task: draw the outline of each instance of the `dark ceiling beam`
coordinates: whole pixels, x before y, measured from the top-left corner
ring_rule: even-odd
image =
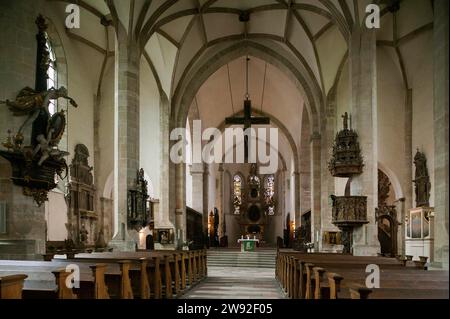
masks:
[[[287,8],[286,4],[267,4],[269,5],[264,5],[251,8],[247,10],[249,13],[253,13],[262,11],[275,10],[280,10],[287,9]]]
[[[202,11],[202,8],[200,4],[199,0],[195,0],[197,7],[198,11],[199,11],[198,15],[200,22],[201,26],[201,30],[203,39],[203,42],[206,43],[208,42],[207,33],[206,27]]]
[[[337,9],[334,3],[329,0],[318,0],[321,4],[327,8],[330,13],[332,17],[332,19],[338,27],[344,37],[344,38],[347,42],[350,37],[351,31],[351,30],[345,18],[340,12],[338,8]]]
[[[285,41],[287,41],[290,33],[290,24],[293,10],[292,9],[292,5],[293,1],[291,0],[289,0],[288,8],[287,9],[285,21],[284,36]],[[294,12],[296,12],[295,10]]]
[[[433,22],[432,22],[416,29],[402,37],[397,40],[397,44],[400,45],[404,44],[410,41],[415,38],[422,33],[428,31],[433,30],[433,26],[434,26]]]
[[[347,24],[349,25],[351,31],[353,29],[354,23],[353,17],[349,7],[348,6],[346,1],[344,0],[339,0],[339,4],[344,14],[345,19],[347,20]]]
[[[156,23],[161,16],[172,6],[178,2],[178,0],[167,0],[157,8],[146,22],[142,29],[141,36],[141,47],[145,47],[146,44],[154,32],[155,32],[157,28],[153,28]]]
[[[314,54],[317,66],[319,71],[319,75],[320,79],[319,80],[324,91],[325,89],[323,72],[319,56],[318,51],[313,34],[312,33],[308,27],[306,23],[299,12],[297,11],[293,11],[294,15],[299,24],[301,25],[305,32],[310,42],[313,49]]]
[[[334,26],[334,23],[332,22],[330,22],[326,24],[314,35],[314,41],[316,41],[329,30]]]
[[[96,44],[90,41],[85,38],[70,31],[68,30],[70,29],[66,29],[66,33],[69,38],[77,41],[84,44],[93,49],[97,51],[103,55],[105,55],[108,53],[107,50]]]
[[[163,30],[161,29],[157,29],[159,30],[155,31],[165,38],[171,43],[178,49],[180,48],[180,44],[171,36]]]
[[[144,22],[145,16],[146,16],[150,6],[152,2],[152,0],[145,0],[145,2],[142,7],[137,20],[134,35],[135,33],[135,38],[138,39]]]
[[[309,11],[327,18],[327,19],[332,20],[333,18],[331,14],[328,11],[313,5],[307,4],[302,4],[293,4],[292,8],[299,10]]]
[[[155,79],[158,89],[160,93],[164,92],[162,86],[161,81],[159,77],[158,73],[150,57],[146,51],[144,50],[143,54],[145,59],[148,64]]]
[[[212,6],[212,5],[218,1],[219,0],[209,0],[205,2],[201,8],[201,10],[202,12],[206,10]]]

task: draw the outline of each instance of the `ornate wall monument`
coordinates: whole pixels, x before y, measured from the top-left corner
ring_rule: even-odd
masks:
[[[375,210],[375,214],[378,227],[378,238],[380,242],[381,250],[381,254],[392,257],[394,257],[399,253],[398,248],[398,229],[401,224],[398,220],[396,206],[387,204],[387,200],[389,197],[391,183],[388,176],[378,169],[378,206]]]
[[[68,99],[74,107],[76,103],[68,95],[66,88],[47,88],[47,70],[49,66],[49,53],[46,47],[46,20],[37,13],[42,9],[40,0],[29,2],[25,5],[21,0],[0,5],[3,16],[0,23],[2,35],[2,44],[9,49],[0,51],[0,80],[2,91],[0,98],[0,116],[3,127],[10,130],[5,137],[6,129],[0,133],[2,142],[1,157],[0,200],[8,202],[6,211],[7,217],[6,233],[0,235],[0,258],[17,259],[31,259],[40,258],[45,251],[46,235],[46,224],[43,204],[47,199],[48,191],[56,187],[55,175],[63,177],[67,174],[67,167],[64,157],[68,155],[66,152],[59,150],[58,146],[66,126],[66,119],[63,112],[50,113],[48,107],[51,101],[60,98]],[[20,33],[15,29],[8,29],[7,25],[14,25],[21,21]],[[24,43],[30,44],[25,49]]]
[[[69,210],[68,215],[68,224],[66,225],[70,239],[80,248],[86,248],[96,246],[105,247],[104,239],[102,239],[102,233],[98,228],[98,216],[96,208],[94,207],[96,190],[93,181],[93,167],[89,166],[88,160],[90,155],[87,147],[82,144],[75,145],[75,154],[70,167],[70,182],[68,186],[68,194],[66,198]]]
[[[47,72],[50,63],[49,52],[46,47],[46,31],[48,26],[44,17],[40,14],[35,22],[38,28],[37,41],[37,56],[35,76],[35,89],[28,87],[22,88],[14,101],[0,101],[7,106],[14,116],[26,118],[13,137],[8,129],[8,137],[2,144],[7,150],[0,150],[0,155],[9,161],[12,166],[12,175],[11,179],[14,184],[22,187],[24,196],[31,196],[40,207],[48,199],[47,193],[56,187],[55,174],[63,179],[67,173],[67,165],[64,157],[70,154],[58,149],[58,145],[64,133],[66,126],[66,118],[63,110],[52,115],[49,110],[50,101],[62,98],[68,99],[73,106],[77,106],[76,102],[68,96],[66,88],[47,88]]]
[[[425,154],[419,151],[419,148],[414,158],[415,170],[415,177],[414,181],[415,189],[415,195],[416,207],[428,207],[429,205],[430,194],[431,184],[427,166],[427,160]]]
[[[405,224],[406,222],[406,238],[405,242],[406,248],[406,255],[412,255],[414,260],[419,258],[419,256],[424,256],[429,257],[430,262],[434,262],[434,208],[429,206],[430,193],[431,187],[430,179],[427,166],[427,160],[425,154],[418,149],[414,158],[415,170],[415,176],[413,181],[415,188],[416,208],[410,209],[406,217]]]
[[[367,196],[351,196],[351,181],[353,176],[361,174],[364,166],[358,141],[358,134],[351,128],[351,120],[347,112],[343,117],[343,130],[339,131],[336,136],[333,148],[333,154],[329,165],[329,169],[333,177],[349,178],[345,190],[345,196],[338,196],[332,195],[331,198],[333,203],[332,216],[332,223],[342,230],[341,241],[344,246],[343,253],[352,253],[352,236],[353,228],[358,227],[364,224],[368,223],[367,216]]]

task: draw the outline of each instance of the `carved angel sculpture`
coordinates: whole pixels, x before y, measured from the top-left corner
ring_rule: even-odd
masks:
[[[46,91],[38,92],[28,87],[26,87],[20,91],[15,101],[6,100],[6,101],[1,103],[5,103],[16,116],[29,115],[28,119],[23,124],[19,130],[20,133],[23,129],[23,128],[34,122],[38,116],[41,110],[45,111],[50,118],[50,114],[48,108],[51,100],[55,100],[60,98],[64,98],[68,100],[72,106],[77,107],[77,103],[70,97],[69,98],[67,90],[64,86],[57,89],[53,88],[53,87]]]

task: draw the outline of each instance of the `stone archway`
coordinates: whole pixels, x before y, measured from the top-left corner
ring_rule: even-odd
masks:
[[[207,79],[222,66],[231,61],[245,55],[251,55],[268,62],[277,67],[290,78],[305,98],[305,106],[310,122],[310,133],[312,137],[311,147],[313,155],[311,158],[314,175],[313,179],[318,182],[312,184],[319,190],[313,193],[313,209],[316,214],[320,214],[320,182],[321,160],[320,135],[321,127],[319,116],[323,109],[323,98],[320,93],[316,92],[308,79],[281,52],[276,52],[271,48],[256,42],[245,40],[233,44],[221,51],[211,54],[203,59],[201,65],[191,68],[188,75],[175,88],[171,104],[170,121],[170,128],[185,128],[189,110],[196,93]],[[169,214],[175,213],[177,228],[182,228],[186,209],[185,174],[185,165],[170,163],[169,194],[177,200],[170,202],[176,207],[170,207]],[[295,174],[299,175],[298,157],[299,153],[295,150],[294,155],[297,160]],[[298,197],[300,189],[300,183],[296,183],[296,193]]]

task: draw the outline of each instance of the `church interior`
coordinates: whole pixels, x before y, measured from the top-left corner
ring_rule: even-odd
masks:
[[[448,299],[449,239],[448,38],[449,2],[442,0],[0,0],[0,299],[338,299]],[[238,135],[241,128],[258,134]]]

